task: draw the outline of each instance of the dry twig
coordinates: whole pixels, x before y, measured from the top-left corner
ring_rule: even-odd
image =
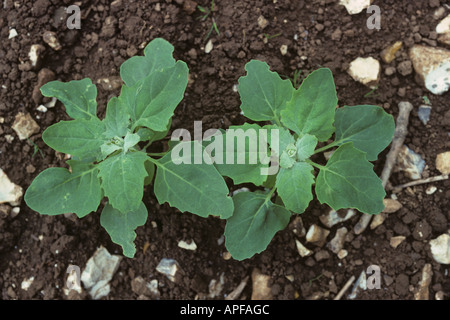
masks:
[[[241,282],[230,294],[229,293],[225,299],[226,300],[234,300],[238,299],[243,290],[247,284],[249,278],[247,275]]]
[[[344,286],[339,292],[334,299],[335,300],[340,300],[341,298],[348,289],[352,284],[355,280],[355,276],[352,276],[347,282]]]
[[[393,139],[390,150],[386,157],[386,162],[380,177],[381,178],[383,187],[386,188],[386,186],[396,162],[397,157],[400,150],[404,143],[404,141],[408,132],[407,128],[409,121],[409,115],[413,108],[412,104],[408,102],[399,102],[399,114],[396,121],[396,126]],[[363,214],[357,224],[355,225],[354,230],[355,234],[360,234],[366,229],[370,222],[372,215],[367,214]]]
[[[424,179],[417,180],[413,181],[400,185],[393,187],[392,190],[395,194],[396,193],[400,191],[405,188],[418,185],[423,184],[440,181],[445,180],[449,178],[449,175],[438,175],[440,176],[436,176]]]

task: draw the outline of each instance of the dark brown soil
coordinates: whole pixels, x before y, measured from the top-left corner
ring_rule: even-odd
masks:
[[[94,80],[118,77],[120,64],[131,56],[142,53],[142,44],[162,36],[174,45],[176,57],[189,65],[191,80],[184,99],[177,109],[172,127],[192,129],[194,120],[203,120],[203,128],[226,128],[232,124],[242,124],[245,120],[240,114],[240,99],[233,87],[244,73],[244,65],[251,59],[263,59],[278,73],[291,77],[296,69],[302,70],[302,76],[321,66],[330,68],[334,73],[340,105],[379,104],[396,118],[400,101],[408,100],[416,107],[412,113],[406,144],[424,157],[427,165],[424,176],[438,175],[435,165],[436,154],[449,150],[448,93],[438,97],[427,92],[415,78],[414,73],[404,76],[397,72],[390,76],[382,75],[378,90],[367,96],[370,89],[352,80],[346,71],[349,63],[358,56],[370,56],[379,59],[382,49],[396,41],[403,41],[404,47],[391,65],[395,66],[408,59],[407,48],[416,43],[436,45],[433,13],[444,1],[375,0],[382,11],[381,31],[366,28],[367,14],[350,15],[333,0],[309,1],[302,0],[254,1],[217,0],[214,15],[220,34],[210,33],[215,48],[208,54],[204,53],[205,38],[211,26],[211,19],[200,20],[201,12],[189,10],[183,3],[189,0],[114,1],[114,6],[105,0],[83,1],[81,30],[68,30],[62,7],[72,4],[69,0],[6,1],[0,13],[0,116],[6,120],[0,126],[0,166],[13,182],[26,189],[37,174],[50,166],[64,166],[64,160],[43,143],[40,135],[46,127],[67,117],[61,104],[45,113],[39,112],[32,96],[39,70],[45,68],[52,70],[58,80],[67,81],[89,77]],[[106,299],[135,299],[139,296],[131,287],[132,280],[139,276],[148,281],[158,279],[162,299],[193,299],[207,294],[209,283],[223,274],[225,282],[222,294],[215,299],[222,299],[256,268],[270,277],[273,299],[307,299],[314,296],[324,299],[333,298],[351,276],[356,277],[370,265],[379,265],[382,276],[381,290],[366,290],[358,295],[357,299],[412,299],[421,279],[421,270],[426,263],[432,264],[433,276],[429,289],[432,300],[439,290],[450,296],[449,266],[438,264],[432,259],[428,242],[449,229],[450,213],[450,180],[433,184],[439,189],[432,196],[425,193],[426,185],[414,187],[396,194],[403,207],[377,228],[356,236],[351,231],[345,246],[349,256],[341,260],[331,252],[322,260],[299,257],[295,243],[296,236],[290,227],[278,233],[265,252],[242,262],[224,259],[225,246],[217,241],[223,236],[224,222],[214,218],[205,219],[158,204],[150,187],[145,193],[145,201],[150,215],[146,225],[137,229],[137,253],[134,259],[124,258],[112,281],[111,291]],[[22,200],[20,213],[15,217],[0,218],[0,279],[1,299],[67,299],[63,292],[67,266],[72,263],[83,268],[98,246],[103,245],[112,253],[121,254],[121,248],[114,244],[99,223],[99,215],[94,213],[82,219],[42,216],[30,210]],[[31,137],[43,153],[43,158],[28,141],[20,141],[11,127],[16,114],[21,111],[30,113],[40,126],[41,132]],[[174,258],[185,272],[176,284],[154,270],[162,258]],[[319,221],[318,217],[330,209],[315,200],[302,216],[306,228]],[[37,70],[30,67],[28,53],[32,43],[46,46],[45,58]],[[106,102],[121,89],[98,85],[99,116],[103,116]],[[425,127],[417,116],[417,108],[422,102],[425,94],[433,105],[430,122]],[[55,51],[42,41],[42,34],[48,30],[56,32],[63,50]],[[192,240],[198,245],[196,252],[178,248],[178,240]],[[337,228],[345,226],[352,231],[359,217],[353,219],[332,228],[328,240],[332,239]],[[390,184],[395,185],[410,181],[400,171],[391,175]],[[398,235],[406,236],[406,240],[394,250],[389,244],[389,238]],[[258,27],[257,19],[262,14],[270,23],[263,31]],[[35,280],[27,291],[21,289],[22,281],[33,276]],[[385,152],[375,164],[376,173],[381,173],[385,156]],[[251,294],[251,280],[240,297],[249,298]],[[19,36],[8,40],[9,28],[15,28]],[[281,56],[280,47],[288,45],[288,54]],[[208,0],[198,0],[199,5],[208,6]],[[264,43],[264,34],[275,36]],[[16,136],[10,144],[5,135]]]

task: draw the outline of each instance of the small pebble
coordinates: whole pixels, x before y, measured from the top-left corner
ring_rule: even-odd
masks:
[[[433,194],[437,191],[437,187],[433,186],[429,186],[426,190],[426,194],[428,195],[432,195]]]
[[[204,52],[208,54],[209,53],[213,50],[213,45],[212,40],[209,40],[206,45],[204,51],[206,51]]]
[[[418,109],[418,116],[422,123],[425,125],[427,124],[430,118],[431,110],[431,106],[425,105],[420,105]]]

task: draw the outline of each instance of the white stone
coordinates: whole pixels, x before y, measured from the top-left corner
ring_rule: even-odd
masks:
[[[302,258],[303,257],[310,256],[313,252],[304,246],[301,242],[296,239],[295,241],[298,252]]]
[[[58,98],[53,97],[50,99],[52,100],[45,104],[46,109],[47,108],[52,108],[56,105],[57,99]]]
[[[160,292],[158,288],[158,280],[156,279],[154,279],[150,281],[151,282],[147,284],[147,287],[150,291],[155,297],[159,297],[160,296]]]
[[[450,174],[450,151],[446,151],[448,152],[444,152],[437,155],[436,160],[436,169],[440,171],[443,174]]]
[[[370,229],[374,229],[381,225],[385,220],[387,218],[387,214],[383,212],[380,213],[374,216],[370,224]]]
[[[30,287],[34,281],[34,277],[33,276],[29,278],[22,281],[21,285],[21,289],[24,289],[22,290],[27,291]]]
[[[33,44],[30,48],[28,55],[31,62],[32,67],[36,67],[39,63],[41,58],[41,54],[45,51],[45,47],[43,45],[39,44]]]
[[[443,234],[438,237],[439,238],[434,239],[429,242],[432,255],[435,261],[441,264],[450,264],[450,235],[448,234]]]
[[[75,268],[74,268],[69,269],[68,267],[68,273],[69,273],[66,280],[66,286],[63,290],[63,292],[67,295],[69,295],[70,291],[74,290],[78,292],[80,294],[82,293],[82,289],[80,284],[79,281],[80,281],[79,276]],[[44,238],[42,236],[38,236],[42,238]],[[41,240],[43,239],[38,238]]]
[[[252,289],[251,300],[272,300],[273,298],[271,290],[270,281],[271,283],[271,277],[267,275],[261,273],[260,269],[255,268],[252,272]]]
[[[335,225],[342,222],[346,221],[353,217],[356,213],[356,211],[352,209],[348,209],[345,215],[339,214],[339,212],[332,210],[331,210],[326,214],[320,216],[319,218],[320,220],[326,227],[331,228]]]
[[[81,280],[85,288],[88,289],[91,296],[95,301],[107,295],[110,289],[109,282],[117,270],[122,257],[116,255],[112,255],[103,247],[99,247],[92,257],[88,261],[81,275]]]
[[[2,169],[0,169],[0,204],[5,203],[9,203],[14,206],[15,206],[19,205],[23,194],[23,189],[19,186],[10,181],[10,180],[7,175],[6,175]]]
[[[43,105],[39,105],[41,106],[38,106],[36,110],[43,113],[47,112],[49,110]]]
[[[314,225],[311,225],[306,235],[306,238],[307,242],[311,243],[317,246],[321,247],[325,244],[326,240],[327,237],[330,232],[330,231],[321,227],[317,225],[313,224]]]
[[[18,36],[18,34],[16,30],[16,29],[13,28],[9,30],[9,34],[8,39],[11,39],[17,36]]]
[[[204,50],[206,54],[207,52],[207,54],[210,53],[213,49],[213,44],[211,38],[207,43]]]
[[[383,211],[385,213],[393,213],[397,211],[402,208],[402,205],[398,200],[389,198],[385,198],[383,201],[385,207]]]
[[[442,20],[436,27],[436,33],[438,34],[442,34],[449,33],[450,31],[450,13],[447,17]]]
[[[182,249],[194,251],[197,249],[197,246],[193,239],[192,241],[191,239],[190,243],[187,242],[183,240],[182,240],[178,242],[178,247],[182,248]]]
[[[337,253],[338,258],[342,260],[343,259],[348,255],[348,251],[344,249],[341,249],[338,253],[338,255]]]
[[[353,79],[373,89],[375,89],[378,83],[380,75],[381,69],[379,61],[371,57],[364,58],[362,57],[358,57],[350,63],[349,67],[348,72]]]
[[[12,128],[17,134],[20,140],[24,140],[28,138],[34,134],[39,132],[40,128],[39,126],[34,120],[29,113],[23,114],[25,113],[19,112],[16,116]]]
[[[410,49],[409,54],[410,58],[413,63],[414,68],[416,72],[420,77],[427,89],[434,94],[440,95],[447,91],[450,87],[450,51],[442,48],[416,45]]]
[[[340,0],[340,4],[344,6],[349,14],[354,15],[352,14],[357,14],[361,12],[369,7],[372,1],[373,0]]]
[[[7,143],[12,143],[14,140],[14,136],[7,134],[6,136],[5,134],[5,139]]]
[[[213,299],[219,296],[221,293],[223,289],[225,282],[225,275],[223,272],[220,276],[219,280],[213,279],[210,282],[208,286],[209,294],[208,293],[208,298]]]
[[[395,249],[396,248],[407,238],[404,236],[394,236],[396,237],[391,237],[390,242],[390,246]]]
[[[414,295],[415,300],[429,300],[429,285],[431,284],[433,273],[431,264],[425,264],[425,265],[422,270],[422,278],[420,282],[419,283],[419,287]]]
[[[420,155],[416,153],[410,149],[405,145],[399,151],[396,163],[395,171],[401,171],[405,172],[405,175],[411,179],[414,180],[420,179],[425,166],[425,162]]]
[[[283,45],[280,47],[280,51],[283,56],[287,54],[288,50],[288,46],[287,45]]]
[[[258,24],[258,26],[262,29],[266,28],[268,24],[267,18],[266,20],[262,15],[260,16],[259,16],[257,20]]]
[[[338,254],[343,248],[345,240],[345,238],[349,230],[345,227],[344,227],[337,229],[335,237],[327,244],[327,248],[331,250],[333,253]]]
[[[177,261],[173,259],[163,258],[160,262],[156,268],[156,271],[166,276],[170,281],[175,282],[176,278],[175,279],[176,275],[180,268],[178,263]]]
[[[432,195],[433,194],[437,191],[437,187],[433,186],[429,186],[426,190],[426,194],[428,195]]]

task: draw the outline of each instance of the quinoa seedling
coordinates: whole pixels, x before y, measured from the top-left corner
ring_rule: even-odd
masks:
[[[72,120],[59,122],[48,127],[42,135],[44,142],[54,150],[71,155],[73,159],[66,161],[70,168],[48,168],[39,174],[26,191],[25,200],[30,208],[44,215],[56,215],[73,212],[80,218],[97,211],[103,197],[108,198],[100,214],[100,222],[111,237],[112,241],[122,246],[124,255],[132,258],[136,251],[134,243],[136,236],[135,229],[146,223],[148,212],[143,200],[144,186],[153,182],[155,196],[161,205],[166,202],[183,212],[187,211],[205,217],[212,215],[227,219],[233,213],[233,202],[228,195],[228,187],[214,166],[203,164],[198,165],[176,164],[178,155],[172,155],[171,150],[161,153],[148,153],[146,149],[153,143],[164,138],[169,130],[174,110],[183,98],[188,81],[188,66],[182,61],[176,61],[172,56],[174,47],[165,40],[158,38],[149,43],[144,51],[144,56],[131,57],[121,65],[120,74],[124,82],[119,97],[113,97],[108,102],[104,119],[97,118],[97,89],[89,78],[67,82],[51,81],[40,88],[45,97],[55,97],[65,105],[65,110]],[[196,146],[199,142],[180,142]]]

